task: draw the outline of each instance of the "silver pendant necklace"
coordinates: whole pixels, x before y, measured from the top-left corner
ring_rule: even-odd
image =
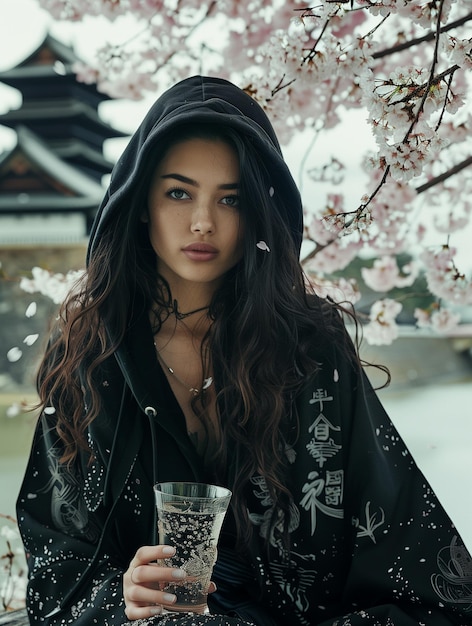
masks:
[[[162,364],[174,378],[194,396],[199,395],[201,391],[205,391],[211,386],[213,382],[213,378],[211,376],[204,379],[203,384],[201,390],[197,388],[190,386],[177,375],[173,368],[170,367],[165,361],[157,348],[155,341],[156,353],[158,358]]]

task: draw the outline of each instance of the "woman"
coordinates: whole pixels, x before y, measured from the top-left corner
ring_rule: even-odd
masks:
[[[117,164],[90,237],[86,280],[64,305],[37,376],[43,410],[18,503],[18,518],[30,566],[28,609],[32,624],[160,624],[357,626],[361,625],[472,624],[472,565],[462,541],[383,410],[364,375],[335,305],[308,293],[298,260],[303,229],[300,197],[267,117],[252,99],[228,81],[194,76],[174,86],[155,103]],[[154,564],[166,555],[165,547],[156,545],[152,484],[168,480],[215,482],[231,488],[233,496],[220,541],[210,601],[211,615],[161,615],[175,600],[158,589],[160,583],[185,577],[185,572]]]

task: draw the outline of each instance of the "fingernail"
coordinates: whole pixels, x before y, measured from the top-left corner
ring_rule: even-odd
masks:
[[[171,546],[165,546],[162,548],[162,552],[164,555],[168,555],[170,556],[174,554],[175,552],[175,548]]]
[[[166,593],[163,596],[163,601],[167,603],[172,603],[176,601],[176,596],[172,594]]]
[[[173,578],[180,579],[182,579],[186,577],[187,575],[185,571],[180,569],[176,569],[172,571],[172,574]]]
[[[162,611],[162,607],[160,606],[156,606],[154,607],[150,607],[149,611],[151,615],[157,615],[161,613]]]

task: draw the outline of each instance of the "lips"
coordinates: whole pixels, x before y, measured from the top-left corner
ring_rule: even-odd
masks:
[[[212,260],[217,256],[219,251],[212,245],[200,242],[196,242],[185,246],[182,250],[185,255],[191,260],[196,261],[208,261]]]

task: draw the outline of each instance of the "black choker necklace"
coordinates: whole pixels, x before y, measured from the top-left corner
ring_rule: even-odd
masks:
[[[173,300],[173,305],[171,311],[175,316],[177,320],[182,320],[204,310],[209,309],[209,306],[206,306],[202,307],[183,313],[178,310],[178,304],[177,300]]]

